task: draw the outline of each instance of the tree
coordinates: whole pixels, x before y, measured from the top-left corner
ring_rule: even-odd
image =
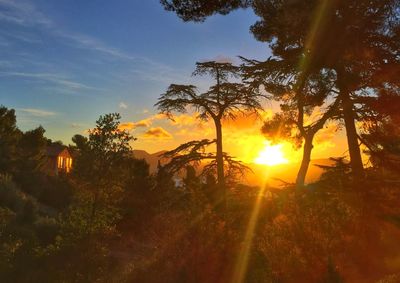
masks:
[[[98,183],[109,182],[113,183],[118,182],[118,172],[121,172],[121,165],[125,159],[131,152],[130,141],[135,140],[128,132],[119,128],[121,116],[117,113],[111,113],[100,117],[96,122],[96,127],[89,131],[89,139],[80,135],[75,135],[72,139],[75,144],[78,154],[74,169],[74,173],[82,179],[90,182],[96,179]]]
[[[375,88],[377,74],[386,73],[393,73],[399,66],[399,0],[385,0],[317,1],[287,0],[283,1],[265,0],[246,1],[246,7],[251,6],[256,14],[260,19],[250,28],[257,40],[269,43],[273,55],[286,60],[296,55],[298,67],[303,73],[303,78],[307,78],[308,73],[314,73],[318,70],[327,69],[334,70],[336,77],[335,83],[338,90],[346,132],[352,170],[355,177],[363,177],[363,167],[355,122],[357,115],[355,107],[355,98],[359,92],[368,88]],[[208,16],[221,11],[218,6],[211,11],[204,6],[188,0],[162,2],[166,8],[175,12],[185,20],[203,20]],[[233,5],[235,1],[224,1],[226,7],[231,7],[225,13],[239,7]],[[391,75],[388,79],[392,80],[395,76]],[[298,90],[301,89],[301,78]]]
[[[400,90],[398,89],[389,92],[385,91],[376,98],[374,97],[366,97],[363,99],[368,111],[365,111],[361,117],[362,124],[361,131],[361,135],[360,139],[367,148],[366,152],[371,158],[372,164],[376,168],[381,168],[388,169],[393,172],[400,172],[400,129],[399,125],[400,121],[400,115],[398,109],[398,105],[400,105]]]
[[[47,161],[46,151],[47,143],[47,139],[44,137],[45,129],[41,126],[37,128],[23,133],[20,138],[18,144],[18,171],[20,171],[21,175],[20,177],[26,177],[25,173],[26,174],[31,173],[37,173],[42,171],[46,165]]]
[[[203,0],[160,0],[161,4],[165,7],[166,10],[176,12],[181,19],[185,21],[204,21],[206,17],[210,16],[214,14],[220,14],[224,15],[227,14],[233,10],[240,8],[245,8],[250,6],[252,2],[251,0],[221,0],[217,1]]]
[[[286,59],[297,53],[299,68],[305,74],[312,73],[324,69],[334,70],[336,77],[336,86],[341,104],[341,109],[345,126],[352,169],[355,177],[361,177],[363,173],[363,166],[359,147],[355,122],[357,118],[354,99],[358,93],[367,87],[372,87],[374,83],[374,73],[387,68],[385,61],[391,64],[398,59],[393,44],[394,33],[392,27],[398,25],[398,13],[395,12],[400,3],[396,1],[389,1],[287,1],[278,2],[272,1],[254,1],[254,10],[262,19],[252,26],[252,31],[258,40],[269,42],[274,54]]]
[[[89,131],[89,138],[87,139],[81,136],[77,135],[73,137],[78,152],[73,170],[74,174],[81,183],[83,188],[87,188],[89,192],[94,190],[91,210],[88,223],[88,231],[91,231],[98,207],[100,201],[105,202],[105,205],[110,207],[117,201],[116,196],[122,190],[125,183],[125,171],[126,159],[132,156],[131,148],[129,142],[135,139],[126,131],[120,129],[120,114],[116,113],[111,113],[100,117],[96,122],[96,127]]]
[[[163,157],[170,160],[163,168],[174,174],[179,172],[183,169],[187,169],[188,164],[194,167],[198,166],[204,161],[209,161],[203,168],[200,175],[203,176],[217,175],[218,165],[217,156],[215,152],[207,151],[207,147],[215,144],[217,140],[202,139],[204,140],[192,141],[182,144],[175,149],[164,153]],[[240,161],[236,160],[226,153],[223,153],[224,171],[224,182],[234,184],[237,178],[243,176],[246,171],[251,170]]]
[[[15,111],[12,109],[8,109],[4,106],[0,106],[0,173],[11,173],[13,170],[13,168],[16,156],[17,144],[21,133],[18,129],[16,125],[16,120]]]
[[[230,63],[224,63],[212,61],[208,62],[196,63],[196,69],[192,75],[209,75],[216,82],[205,92],[199,93],[196,87],[192,85],[178,85],[174,84],[170,85],[166,93],[162,94],[156,105],[161,112],[173,118],[173,112],[178,112],[185,113],[188,106],[199,113],[198,118],[205,120],[211,119],[214,123],[216,132],[216,154],[215,158],[217,170],[217,175],[218,185],[224,192],[223,194],[225,199],[224,157],[222,135],[222,120],[226,118],[235,119],[238,114],[248,111],[256,112],[262,109],[260,102],[262,96],[259,92],[248,86],[242,83],[233,83],[228,80],[233,77],[236,78],[240,76],[240,69]]]
[[[297,58],[291,58],[292,64],[279,58],[270,58],[264,62],[242,58],[245,63],[243,67],[246,79],[251,81],[252,84],[262,84],[267,92],[272,94],[273,98],[280,102],[281,113],[276,113],[273,118],[265,122],[262,128],[263,134],[273,141],[280,140],[290,140],[294,143],[295,147],[300,147],[302,142],[304,141],[302,162],[297,175],[296,182],[297,187],[303,187],[311,158],[311,154],[313,147],[313,140],[318,131],[322,129],[327,121],[336,117],[341,99],[335,97],[333,102],[327,101],[334,89],[334,76],[331,72],[324,70],[316,74],[309,74],[307,78],[303,78],[303,72],[299,71],[295,63]],[[317,109],[321,112],[317,118],[311,119],[306,117],[312,115]]]

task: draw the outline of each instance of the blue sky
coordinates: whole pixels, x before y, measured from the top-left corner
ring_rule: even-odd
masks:
[[[261,59],[270,55],[267,46],[256,41],[250,33],[248,27],[257,20],[250,10],[237,11],[227,16],[215,16],[202,23],[184,23],[172,13],[164,11],[158,0],[121,0],[117,1],[45,0],[0,0],[0,104],[17,110],[18,126],[25,131],[41,124],[46,129],[48,137],[68,143],[75,133],[82,133],[87,129],[93,127],[95,120],[102,114],[112,112],[120,112],[125,122],[134,122],[149,118],[156,113],[153,106],[160,94],[172,83],[193,83],[202,84],[207,83],[190,77],[196,61],[219,58],[235,58],[239,55]]]

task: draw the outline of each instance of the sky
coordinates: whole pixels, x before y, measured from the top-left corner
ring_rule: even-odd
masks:
[[[47,137],[69,144],[74,134],[85,134],[89,128],[93,128],[99,116],[106,113],[119,112],[122,116],[123,127],[131,132],[138,139],[131,145],[137,149],[143,149],[151,153],[166,149],[171,149],[183,142],[201,138],[214,138],[213,126],[209,123],[199,123],[192,113],[178,115],[173,122],[158,114],[153,105],[171,83],[192,84],[205,88],[209,82],[206,78],[191,77],[196,61],[215,60],[227,60],[239,64],[238,55],[255,59],[265,59],[271,55],[266,44],[256,41],[248,29],[257,19],[251,10],[238,10],[226,16],[215,15],[202,23],[184,23],[172,13],[164,11],[158,0],[122,0],[114,1],[104,0],[92,1],[70,0],[0,0],[0,105],[16,109],[18,126],[23,130],[29,130],[41,125],[45,128]],[[227,121],[224,129],[225,149],[246,161],[253,160],[266,142],[259,131],[263,121],[241,116],[237,122]],[[344,140],[336,134],[336,125],[330,125],[320,134],[315,156],[342,155]],[[269,117],[276,108],[273,103],[265,102],[265,112],[262,117]],[[300,152],[290,151],[293,159],[299,158]],[[288,153],[290,145],[286,145]]]

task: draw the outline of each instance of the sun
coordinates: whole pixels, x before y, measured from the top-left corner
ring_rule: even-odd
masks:
[[[282,144],[272,145],[268,142],[266,142],[264,148],[260,151],[258,157],[253,161],[257,164],[271,166],[283,164],[289,163],[288,159],[285,158],[282,147],[283,146]]]

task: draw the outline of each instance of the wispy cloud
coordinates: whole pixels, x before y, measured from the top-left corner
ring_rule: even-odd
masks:
[[[69,43],[76,47],[81,48],[88,49],[92,51],[97,51],[114,58],[129,60],[138,60],[144,58],[137,57],[129,54],[117,48],[110,46],[99,40],[93,37],[87,35],[75,33],[71,33],[66,31],[60,30],[53,30],[54,34],[62,38],[69,40]]]
[[[11,32],[3,30],[0,32],[5,40],[8,39],[10,40],[15,39],[19,41],[21,41],[25,43],[40,43],[43,41],[31,34],[26,32],[17,32],[15,31]]]
[[[119,108],[123,109],[127,109],[128,107],[128,105],[126,103],[122,102],[120,102],[119,107]]]
[[[20,25],[26,26],[39,25],[48,27],[52,25],[52,21],[45,15],[36,9],[34,5],[29,2],[21,0],[16,1],[14,0],[0,0],[0,20],[9,22]]]
[[[190,80],[190,73],[178,71],[173,68],[157,62],[147,59],[143,60],[143,65],[138,68],[133,69],[124,74],[121,74],[120,77],[121,79],[130,80],[134,77],[145,81],[160,82],[164,84],[169,84],[173,82],[176,83],[184,83]]]
[[[11,62],[6,60],[0,60],[0,67],[11,67],[15,65]]]
[[[70,31],[61,27],[49,17],[40,11],[34,4],[36,2],[25,0],[0,0],[0,22],[7,22],[26,27],[27,31],[11,32],[3,31],[2,34],[6,36],[5,40],[0,40],[0,45],[10,46],[10,42],[17,40],[27,43],[40,43],[41,41],[32,32],[32,28],[40,29],[44,32],[53,37],[58,38],[60,43],[71,47],[88,51],[100,55],[96,58],[96,62],[115,60],[123,61],[125,66],[130,66],[119,73],[114,75],[118,80],[131,82],[132,77],[147,81],[155,81],[167,84],[174,82],[180,82],[184,78],[186,74],[160,62],[151,59],[145,56],[134,54],[111,45],[98,38],[85,34]]]
[[[38,117],[47,117],[56,115],[58,113],[46,110],[31,108],[18,108],[17,111],[27,114],[31,116]]]
[[[46,14],[45,6],[40,6],[40,2],[29,0],[0,0],[0,23],[9,28],[0,31],[0,45],[4,43],[4,48],[10,55],[0,62],[0,80],[4,81],[13,77],[12,83],[18,85],[21,81],[25,86],[29,84],[35,90],[55,96],[83,96],[102,95],[107,96],[107,90],[111,89],[122,92],[129,88],[135,83],[135,86],[150,82],[160,83],[164,85],[172,83],[185,83],[190,77],[190,72],[179,70],[163,63],[132,51],[115,41],[109,42],[100,35],[93,36],[89,34],[84,34],[60,24],[51,14]],[[124,126],[131,129],[151,127],[153,122],[158,117],[153,117],[144,123],[134,121]],[[53,56],[42,53],[52,46],[46,44],[52,44],[60,48],[60,52],[66,49],[70,51],[64,56]],[[117,106],[121,109],[128,109],[128,103],[122,102]],[[43,42],[43,51],[40,50],[41,44]],[[69,59],[70,54],[77,55]],[[78,77],[81,72],[84,76]],[[116,67],[110,68],[110,64]],[[148,113],[147,109],[142,113]]]
[[[45,28],[49,32],[55,36],[66,39],[75,47],[87,49],[100,52],[112,57],[121,59],[136,60],[141,58],[131,55],[117,48],[112,47],[93,37],[78,33],[73,33],[59,28],[54,21],[39,11],[31,2],[20,0],[16,1],[12,0],[0,0],[0,21],[4,21],[19,25],[30,27],[36,26]],[[27,34],[22,35],[20,34],[16,34],[12,37],[31,42],[37,41]]]
[[[85,84],[70,80],[60,75],[53,74],[47,73],[37,73],[15,72],[0,72],[0,76],[7,76],[20,77],[39,80],[44,81],[50,82],[64,87],[71,90],[102,90],[100,89],[95,87],[89,86]]]

